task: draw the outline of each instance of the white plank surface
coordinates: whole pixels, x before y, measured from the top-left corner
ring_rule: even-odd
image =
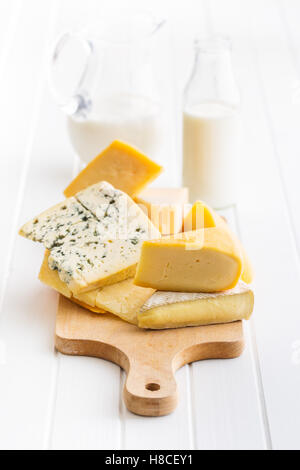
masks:
[[[300,35],[299,31],[300,11],[299,1],[218,0],[182,2],[178,0],[152,1],[151,8],[157,15],[168,17],[169,23],[165,46],[169,54],[165,66],[169,84],[165,99],[168,121],[163,164],[173,168],[160,184],[180,185],[181,121],[180,117],[181,93],[190,70],[192,58],[192,40],[196,34],[219,31],[231,34],[234,42],[234,64],[242,95],[242,113],[245,131],[244,153],[241,157],[242,169],[242,186],[237,211],[227,211],[225,215],[240,234],[254,262],[256,273],[256,303],[254,319],[245,326],[247,346],[243,357],[230,361],[205,361],[185,367],[177,373],[181,401],[176,411],[168,417],[148,419],[132,415],[125,408],[121,398],[124,375],[117,366],[97,359],[67,357],[53,352],[53,337],[57,295],[39,283],[37,276],[43,250],[16,236],[18,226],[34,214],[59,200],[63,189],[76,171],[77,163],[66,134],[63,115],[57,108],[48,90],[46,68],[50,44],[58,33],[96,20],[107,11],[121,7],[121,0],[47,0],[3,0],[0,4],[0,78],[1,134],[0,189],[2,216],[6,226],[0,237],[0,448],[103,449],[227,449],[300,448],[299,430],[300,418],[300,361],[299,270],[300,228],[299,208],[300,198],[299,183]],[[150,8],[148,2],[131,0],[125,6]]]
[[[140,416],[132,415],[122,404],[122,409],[124,422],[123,433],[123,448],[128,449],[190,449],[194,447],[193,442],[192,415],[193,411],[190,406],[189,373],[189,368],[186,366],[176,373],[176,378],[180,400],[179,404],[175,412],[170,415],[163,417],[146,419]]]
[[[246,349],[241,357],[230,361],[211,360],[190,365],[192,372],[192,382],[196,448],[203,450],[208,449],[212,450],[219,449],[231,450],[246,449],[266,449],[269,445],[264,424],[264,412],[259,391],[259,382],[255,360],[255,354],[251,340],[249,323],[244,323],[244,330],[246,341]],[[237,231],[235,214],[233,209],[222,210],[223,215],[233,230]],[[217,421],[218,426],[214,425]]]
[[[239,1],[228,2],[229,9],[235,10],[235,20],[231,17],[222,2],[211,2],[215,28],[230,28],[231,33],[235,39],[239,79],[242,88],[243,104],[243,120],[245,128],[245,155],[243,161],[244,176],[239,208],[239,217],[242,235],[251,254],[257,272],[256,283],[256,307],[254,319],[265,406],[264,412],[267,417],[266,425],[270,432],[270,442],[273,448],[299,448],[299,399],[300,379],[298,367],[291,360],[292,345],[297,340],[300,327],[299,300],[295,294],[299,285],[299,264],[290,214],[290,205],[283,179],[282,164],[286,170],[291,156],[289,149],[291,142],[286,138],[286,149],[281,161],[278,154],[277,138],[282,139],[282,132],[288,128],[289,114],[286,114],[287,123],[277,127],[275,132],[271,119],[275,119],[274,104],[272,114],[269,108],[268,95],[276,82],[277,92],[272,94],[273,101],[281,102],[283,93],[287,93],[286,82],[284,87],[282,81],[288,72],[285,66],[287,58],[279,23],[275,32],[270,31],[274,26],[274,22],[278,17],[277,2],[253,2],[242,5]],[[278,106],[276,117],[281,111]],[[277,69],[273,70],[276,61]]]
[[[42,5],[39,1],[29,0],[25,9],[23,4],[14,38],[4,43],[8,50],[4,51],[5,63],[2,69],[0,98],[1,110],[1,145],[2,157],[0,161],[1,208],[5,222],[5,229],[1,231],[0,311],[0,339],[5,356],[0,367],[1,379],[0,402],[0,448],[39,448],[42,440],[47,406],[47,389],[51,384],[50,369],[53,362],[53,342],[49,341],[54,318],[55,298],[52,293],[47,293],[49,301],[45,302],[44,293],[36,279],[36,261],[40,252],[23,245],[22,240],[16,241],[16,232],[21,212],[29,214],[34,201],[30,193],[25,204],[24,187],[35,132],[40,102],[41,91],[44,86],[43,73],[46,43],[53,18],[53,5]],[[32,180],[31,185],[37,184]]]

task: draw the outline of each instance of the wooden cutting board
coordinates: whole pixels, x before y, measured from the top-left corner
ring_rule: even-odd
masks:
[[[137,414],[147,416],[161,416],[171,413],[176,407],[178,400],[177,386],[174,375],[176,370],[188,363],[204,359],[219,358],[225,359],[237,357],[242,353],[244,346],[243,330],[241,321],[225,324],[164,330],[143,330],[125,322],[113,315],[94,314],[60,296],[56,322],[56,339],[55,343],[57,350],[64,354],[73,355],[81,355],[102,358],[116,363],[126,371],[127,377],[123,393],[125,404],[130,411]]]

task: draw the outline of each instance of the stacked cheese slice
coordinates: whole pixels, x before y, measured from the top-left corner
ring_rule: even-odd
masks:
[[[226,322],[249,318],[253,308],[253,293],[243,281],[250,282],[252,275],[249,262],[241,245],[228,228],[226,222],[200,200],[192,208],[183,222],[184,206],[188,200],[187,188],[171,189],[144,189],[163,169],[135,149],[124,143],[115,141],[88,165],[65,190],[66,200],[44,212],[24,225],[19,233],[25,237],[44,244],[46,250],[39,276],[40,280],[78,304],[98,314],[109,312],[139,327],[156,329]],[[129,196],[136,198],[134,202]]]
[[[100,288],[94,289],[88,292],[76,294],[72,293],[68,286],[59,277],[57,270],[50,270],[48,263],[49,252],[46,251],[39,275],[41,282],[56,290],[61,294],[74,302],[91,311],[99,314],[108,312],[113,314],[132,324],[137,324],[137,314],[146,301],[152,296],[155,291],[154,289],[135,286],[132,277],[120,282]]]
[[[53,270],[57,270],[60,278],[74,294],[85,292],[126,279],[134,275],[143,241],[160,235],[159,231],[155,228],[139,207],[123,192],[115,189],[109,183],[101,182],[87,188],[38,216],[24,225],[19,233],[29,239],[43,243],[46,248],[50,250],[48,261],[49,267]]]
[[[24,225],[19,232],[22,236],[44,244],[47,250],[40,274],[40,279],[55,288],[64,295],[98,313],[110,311],[131,322],[136,323],[136,312],[155,290],[141,288],[134,285],[132,280],[140,254],[141,246],[144,240],[159,236],[160,234],[140,208],[123,192],[115,189],[108,182],[101,182],[85,189],[68,199],[44,212]]]

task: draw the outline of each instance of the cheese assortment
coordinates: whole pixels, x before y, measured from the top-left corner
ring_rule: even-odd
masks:
[[[140,193],[144,187],[154,180],[162,172],[162,167],[151,160],[139,151],[126,143],[115,140],[99,155],[86,166],[64,191],[65,196],[69,197],[73,196],[80,191],[100,181],[106,181],[127,194],[132,197]]]
[[[225,323],[245,319],[249,319],[253,309],[254,298],[253,293],[247,285],[240,281],[234,288],[224,292],[214,293],[193,293],[171,292],[156,292],[145,303],[141,309],[138,316],[138,326],[142,328],[160,329],[212,324]]]
[[[135,278],[135,284],[144,287],[150,287],[160,290],[186,292],[216,292],[233,288],[239,280],[242,268],[241,254],[238,246],[225,230],[221,228],[209,228],[188,232],[171,237],[165,237],[161,239],[147,241],[143,243],[140,259]]]
[[[26,237],[43,243],[51,251],[48,259],[49,267],[53,270],[57,270],[61,279],[73,293],[77,293],[91,290],[95,288],[124,280],[134,275],[142,243],[144,240],[160,234],[140,208],[124,193],[105,182],[101,182],[79,192],[76,196],[50,209],[26,224],[21,229],[20,234]]]
[[[183,221],[182,232],[204,228],[221,227],[229,232],[231,237],[234,238],[239,245],[242,253],[243,263],[243,270],[241,275],[241,279],[248,284],[252,282],[254,277],[253,270],[250,260],[244,248],[240,242],[232,232],[227,224],[224,219],[211,208],[202,201],[196,201],[186,215]]]
[[[161,329],[229,322],[249,318],[253,309],[254,293],[244,282],[251,282],[253,276],[250,263],[243,247],[222,218],[204,203],[198,200],[185,215],[184,210],[188,200],[188,188],[145,188],[163,169],[137,150],[122,142],[115,141],[90,163],[64,191],[66,199],[23,225],[19,233],[24,237],[43,244],[46,250],[39,275],[41,281],[72,301],[97,314],[111,313],[141,328]]]

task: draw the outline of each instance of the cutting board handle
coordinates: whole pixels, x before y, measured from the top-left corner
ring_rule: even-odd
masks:
[[[130,361],[126,382],[125,382],[123,393],[125,403],[128,409],[135,414],[147,416],[162,416],[170,413],[176,408],[178,400],[177,384],[176,383],[171,359],[163,360],[160,358],[157,366],[141,364],[137,361]]]
[[[84,309],[61,296],[57,315],[56,328],[56,349],[65,354],[89,356],[103,358],[119,365],[126,372],[127,376],[123,393],[126,406],[133,413],[145,416],[161,416],[171,413],[176,407],[178,400],[177,386],[174,375],[176,371],[185,364],[201,360],[214,358],[232,358],[237,357],[242,353],[244,345],[242,322],[238,321],[233,323],[216,325],[155,331],[151,330],[142,330],[112,315],[94,314]]]

